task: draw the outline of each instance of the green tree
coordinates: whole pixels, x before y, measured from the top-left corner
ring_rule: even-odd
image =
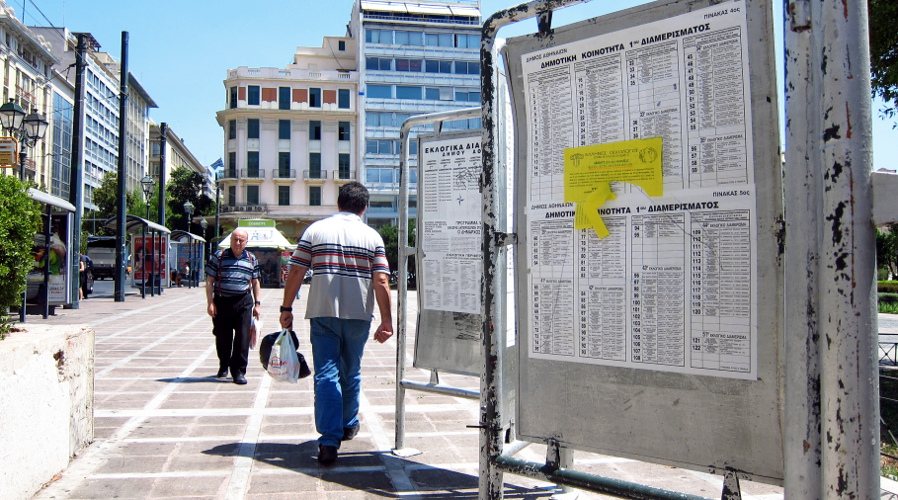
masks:
[[[171,229],[186,229],[186,213],[183,206],[185,202],[189,201],[195,206],[193,216],[206,215],[214,215],[215,211],[213,200],[205,194],[205,188],[206,178],[201,174],[182,167],[173,170],[171,178],[167,185],[167,201],[170,215],[167,219],[167,226]]]
[[[384,241],[387,258],[391,271],[398,271],[398,250],[399,246],[398,241],[399,236],[398,231],[398,226],[390,224],[380,227],[378,231]],[[409,229],[409,246],[414,248],[416,239],[416,222],[413,218],[408,221]],[[408,269],[409,273],[415,273],[416,269],[415,259],[413,257],[408,259]]]
[[[39,228],[41,219],[39,204],[27,195],[27,185],[21,182],[14,176],[3,174],[0,178],[0,281],[4,282],[0,289],[0,339],[4,338],[11,326],[8,314],[8,308],[21,302],[22,293],[25,289],[27,273],[34,267],[34,257],[32,251],[35,235]]]
[[[898,104],[898,29],[898,3],[894,0],[868,0],[868,21],[871,67],[871,80],[873,96],[882,98],[886,107],[881,110],[882,115],[888,118],[894,118]]]
[[[117,172],[109,172],[103,178],[99,187],[93,191],[93,201],[99,208],[95,214],[97,218],[107,218],[114,217],[117,213],[118,207],[117,205],[118,201]],[[145,213],[145,206],[143,194],[137,190],[132,190],[126,194],[126,211],[127,213],[143,217]]]
[[[876,251],[877,267],[881,269],[887,269],[890,275],[894,276],[898,275],[898,224],[892,223],[887,226],[886,229],[877,229],[876,238]]]

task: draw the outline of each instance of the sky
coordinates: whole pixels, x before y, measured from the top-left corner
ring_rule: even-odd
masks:
[[[207,166],[223,155],[222,131],[215,119],[215,113],[226,107],[224,81],[228,70],[241,66],[283,68],[290,64],[297,46],[321,46],[323,35],[343,36],[349,21],[353,0],[264,0],[257,2],[229,0],[4,0],[27,25],[67,27],[71,31],[91,32],[104,50],[120,60],[122,30],[129,33],[129,70],[159,106],[149,113],[154,122],[165,122],[186,144],[201,163]],[[898,130],[893,129],[894,122],[878,118],[881,103],[873,102],[873,168],[898,168]],[[562,9],[554,14],[553,25],[560,26],[646,2],[634,0],[609,2],[599,0]],[[480,0],[484,19],[495,11],[522,3],[514,0]],[[499,36],[506,37],[536,31],[535,21],[529,20],[500,30]],[[779,28],[776,33],[779,77],[778,88],[782,88],[782,36]],[[782,26],[780,7],[776,4],[774,26]]]

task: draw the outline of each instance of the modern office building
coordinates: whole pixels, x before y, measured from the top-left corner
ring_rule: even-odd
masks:
[[[66,200],[70,200],[72,138],[74,113],[74,86],[55,68],[52,82],[53,116],[46,138],[51,142],[50,175],[49,193]]]
[[[53,77],[52,67],[59,62],[45,37],[21,23],[16,17],[13,9],[0,0],[0,62],[3,72],[2,104],[13,99],[27,114],[35,111],[44,115],[49,123],[53,122],[53,99],[50,82]],[[51,140],[48,132],[30,148],[25,148],[26,158],[24,172],[26,179],[35,181],[41,190],[49,191],[51,181],[51,171],[50,164]],[[18,167],[0,169],[1,174],[18,175]]]
[[[364,152],[361,178],[372,194],[367,217],[368,223],[377,226],[398,222],[399,158],[399,130],[403,122],[413,115],[480,106],[479,58],[481,17],[479,0],[404,2],[368,0],[357,0],[354,5],[349,30],[358,43],[360,90],[364,95],[361,121],[364,125],[364,134],[359,136],[359,146]],[[409,178],[411,190],[410,215],[415,213],[416,170],[412,168]],[[480,126],[479,120],[447,124],[444,128],[476,128]],[[410,168],[416,160],[416,142],[411,145]],[[429,129],[423,128],[412,132],[425,132]]]
[[[170,181],[173,171],[182,168],[207,176],[207,167],[201,164],[182,140],[171,127],[167,126],[165,146],[165,177]],[[160,125],[150,120],[149,125],[149,133],[150,153],[148,173],[158,181],[159,177],[162,146]]]
[[[225,82],[225,108],[217,113],[217,119],[224,132],[223,172],[218,182],[222,196],[221,213],[222,226],[234,227],[238,218],[274,218],[279,229],[290,239],[296,238],[309,224],[330,214],[336,209],[337,192],[340,185],[356,179],[360,155],[355,138],[358,134],[358,81],[355,40],[349,37],[325,37],[321,47],[297,49],[292,63],[285,68],[260,68],[240,67],[229,70]]]
[[[100,45],[92,35],[86,34],[88,47],[84,79],[84,130],[83,173],[84,187],[83,196],[85,209],[96,209],[93,199],[93,190],[99,187],[106,173],[118,171],[119,102],[120,84],[119,64],[107,53],[99,51]],[[128,191],[140,190],[139,182],[148,169],[149,109],[157,106],[133,75],[129,74],[128,114],[127,135],[126,187]],[[33,31],[42,35],[51,45],[53,54],[59,61],[60,67],[66,70],[61,73],[73,86],[76,74],[74,65],[77,48],[77,36],[66,28],[46,27],[34,27]]]

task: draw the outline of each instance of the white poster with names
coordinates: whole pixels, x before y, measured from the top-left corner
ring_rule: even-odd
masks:
[[[757,229],[745,7],[742,2],[728,2],[664,20],[528,53],[522,57],[526,117],[528,170],[526,184],[529,307],[528,356],[535,358],[744,379],[757,379]],[[564,148],[661,136],[664,196],[649,197],[633,184],[611,183],[617,198],[600,207],[599,213],[610,234],[601,240],[592,229],[574,230],[574,205],[564,201]]]
[[[423,269],[419,269],[423,307],[426,309],[481,314],[480,286],[482,273],[481,232],[481,199],[479,187],[479,177],[481,169],[481,137],[479,133],[475,136],[432,139],[422,137],[419,152],[419,181],[422,193],[418,208],[421,239],[419,243],[423,251]]]

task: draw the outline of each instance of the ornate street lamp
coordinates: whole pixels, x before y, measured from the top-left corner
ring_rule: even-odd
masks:
[[[140,254],[141,261],[140,263],[140,267],[142,274],[141,295],[144,299],[145,297],[147,275],[146,262],[146,249],[147,245],[146,236],[146,231],[147,225],[144,223],[142,231],[142,250]],[[140,181],[145,198],[146,210],[146,219],[149,220],[149,202],[154,190],[155,182],[153,178],[149,175],[145,175]]]
[[[202,229],[202,235],[204,239],[207,239],[207,243],[208,243],[208,239],[206,234],[208,226],[208,222],[204,216],[200,221],[200,225]],[[210,251],[211,253],[211,246],[209,246]],[[204,257],[205,259],[205,254]]]
[[[192,277],[195,273],[193,258],[193,245],[192,241],[188,241],[188,274],[187,278],[189,287],[193,286],[193,279]],[[195,207],[189,200],[182,205],[187,215],[187,232],[190,233],[192,217]]]

